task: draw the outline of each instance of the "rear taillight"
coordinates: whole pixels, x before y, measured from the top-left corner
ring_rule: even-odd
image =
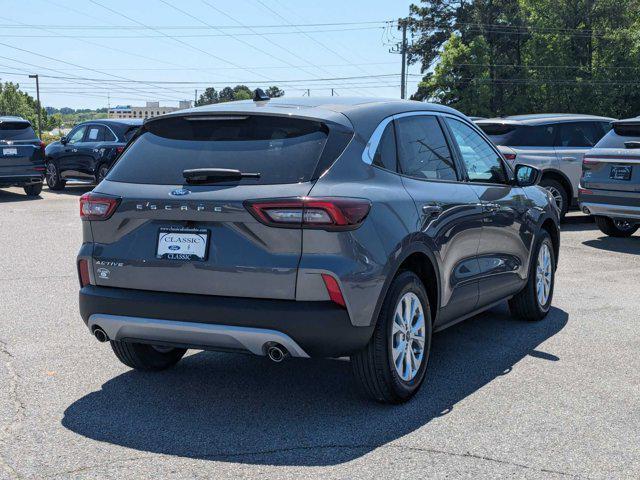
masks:
[[[124,151],[125,147],[123,146],[117,146],[116,149],[116,155],[119,155]]]
[[[41,140],[39,146],[42,153],[44,154],[45,152],[46,144],[43,142]]]
[[[341,306],[346,308],[345,301],[339,286],[335,278],[328,274],[321,274],[331,301]]]
[[[582,162],[584,165],[589,164],[593,164],[598,163],[598,160],[593,159],[589,157],[585,156],[584,158],[583,156],[583,162]]]
[[[505,159],[509,161],[515,161],[517,154],[513,153],[505,153],[504,156]]]
[[[349,230],[357,228],[364,220],[370,211],[371,205],[369,200],[356,198],[334,197],[320,198],[302,197],[264,200],[253,200],[245,201],[245,206],[253,215],[260,222],[270,226],[288,228],[297,228],[335,230]]]
[[[89,268],[88,261],[84,259],[79,260],[77,265],[78,269],[78,274],[81,288],[85,286],[90,284]]]
[[[106,196],[90,192],[81,196],[80,201],[80,217],[84,220],[105,220],[111,217],[120,202],[120,198]]]
[[[578,189],[578,194],[581,195],[592,195],[594,191],[580,187]]]

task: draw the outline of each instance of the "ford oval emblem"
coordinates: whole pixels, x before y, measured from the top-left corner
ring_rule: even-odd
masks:
[[[167,247],[170,250],[175,251],[180,249],[180,246],[176,245],[171,245]]]
[[[181,188],[182,189],[177,189],[170,192],[170,195],[177,196],[182,196],[187,195],[191,193],[191,191],[187,189]]]

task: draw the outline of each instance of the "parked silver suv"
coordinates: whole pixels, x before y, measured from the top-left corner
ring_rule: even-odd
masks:
[[[540,184],[551,192],[563,217],[571,206],[575,206],[577,201],[579,180],[582,172],[582,157],[609,131],[612,118],[587,115],[559,114],[533,114],[481,120],[475,122],[500,149],[504,156],[511,165],[527,164],[535,166],[544,172]]]
[[[403,402],[412,396],[424,381],[433,333],[507,299],[514,315],[530,320],[542,320],[550,310],[559,246],[558,212],[549,193],[535,185],[540,171],[527,165],[513,170],[474,124],[454,109],[417,102],[373,99],[266,99],[259,91],[255,100],[201,107],[147,120],[104,180],[80,200],[84,239],[77,261],[80,281],[80,314],[97,339],[110,342],[115,354],[125,365],[144,370],[166,368],[178,362],[188,348],[249,352],[279,361],[286,357],[351,357],[355,377],[369,396],[384,402]]]

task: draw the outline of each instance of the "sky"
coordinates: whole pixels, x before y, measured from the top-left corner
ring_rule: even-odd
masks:
[[[193,100],[197,89],[200,94],[209,85],[219,90],[226,85],[244,84],[252,88],[277,85],[290,95],[329,96],[333,87],[335,95],[352,96],[400,97],[401,55],[388,52],[401,38],[396,26],[384,23],[408,15],[410,0],[325,0],[321,1],[273,0],[2,0],[4,7],[0,11],[0,80],[19,82],[21,88],[35,97],[35,80],[28,78],[29,74],[39,74],[41,101],[45,107],[97,108],[120,105],[144,105],[145,101],[159,101],[164,106],[177,106],[178,100]],[[407,93],[413,93],[420,78],[420,64],[409,66]]]

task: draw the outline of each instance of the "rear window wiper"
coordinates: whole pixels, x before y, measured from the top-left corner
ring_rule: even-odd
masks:
[[[212,168],[200,168],[196,169],[191,169],[183,170],[183,176],[188,184],[203,184],[227,181],[238,181],[244,178],[250,178],[259,179],[261,175],[259,172],[244,172],[234,169]]]

